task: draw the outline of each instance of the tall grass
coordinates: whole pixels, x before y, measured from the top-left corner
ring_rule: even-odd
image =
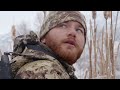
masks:
[[[89,38],[90,38],[88,42],[89,54],[89,76],[90,80],[91,78],[95,79],[98,78],[115,79],[115,62],[118,56],[119,47],[118,45],[117,54],[115,54],[114,49],[115,38],[116,34],[117,26],[119,11],[117,11],[115,24],[113,27],[113,18],[112,11],[105,11],[103,12],[104,18],[106,23],[105,24],[106,28],[103,27],[102,31],[101,29],[101,37],[96,37],[98,29],[97,31],[97,27],[96,24],[97,13],[96,11],[92,11],[92,19],[94,23],[93,22],[94,28],[93,30],[92,23],[91,19],[90,21],[90,37],[86,37]],[[108,18],[110,20],[110,24],[109,26],[111,27],[108,27]],[[92,58],[92,54],[93,56],[95,58]],[[99,69],[96,67],[99,66]],[[116,28],[113,28],[114,27]],[[108,29],[109,28],[111,29]],[[100,41],[102,42],[99,42]]]
[[[92,16],[94,23],[94,37],[93,41],[94,49],[94,66],[95,64],[94,69],[94,77],[98,76],[97,75],[96,68],[96,63],[97,65],[96,61],[97,63],[97,57],[96,44],[96,32],[97,34],[96,29],[96,19],[97,15],[96,11],[92,11]]]
[[[89,62],[90,66],[89,71],[89,78],[92,78],[93,74],[92,76],[92,23],[90,19],[90,41],[88,41],[89,54]],[[87,36],[87,38],[88,38],[88,37]]]
[[[16,36],[16,30],[15,25],[13,25],[11,31],[11,35],[13,42]]]

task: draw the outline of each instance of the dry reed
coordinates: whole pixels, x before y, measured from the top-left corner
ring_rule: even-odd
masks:
[[[116,34],[117,26],[119,12],[117,12],[116,19],[115,28],[113,31],[113,24],[112,15],[112,11],[104,11],[103,15],[104,15],[105,20],[106,24],[106,28],[104,32],[104,27],[103,27],[101,35],[101,36],[102,37],[98,39],[96,36],[97,32],[96,22],[97,14],[96,16],[97,12],[96,11],[92,11],[92,18],[94,21],[94,29],[92,29],[92,23],[90,19],[90,40],[88,41],[89,55],[89,78],[96,78],[100,76],[101,77],[103,77],[107,79],[115,79],[115,62],[118,56],[118,52],[119,50],[118,48],[117,55],[114,55],[114,43]],[[109,32],[111,33],[108,33],[108,19],[112,20],[111,21],[110,29]],[[100,65],[100,69],[98,72],[97,69],[97,64],[98,64],[99,67]],[[98,59],[100,63],[97,63],[97,61],[98,53],[99,55],[99,59]],[[94,59],[93,61],[92,59],[92,55],[94,55]],[[92,63],[94,60],[94,64],[93,66]],[[91,49],[94,49],[94,52],[92,52],[93,50]],[[99,41],[100,41],[100,40],[101,39],[101,44]],[[105,51],[106,53],[103,52]],[[86,79],[86,74],[85,77]],[[93,53],[95,54],[92,54]],[[93,67],[94,66],[94,69]]]

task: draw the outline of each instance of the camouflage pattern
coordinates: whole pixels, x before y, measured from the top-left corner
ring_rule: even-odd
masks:
[[[69,65],[66,63],[67,70],[66,68],[65,70],[65,67],[55,58],[41,51],[37,51],[32,49],[28,49],[27,46],[24,51],[21,54],[21,56],[18,56],[12,59],[11,67],[12,69],[13,74],[13,78],[18,79],[72,79],[70,78],[75,76],[73,75],[75,70],[73,67],[74,66]],[[42,48],[44,47],[47,51],[47,45],[46,47],[42,46]],[[42,43],[41,45],[43,45]],[[48,50],[49,52],[49,49]]]
[[[25,49],[21,47],[19,47],[27,44],[36,44],[38,40],[38,38],[36,34],[32,31],[29,31],[31,32],[27,35],[21,35],[15,38],[14,43],[13,51],[17,53],[23,53],[21,52]]]
[[[54,60],[38,60],[40,61],[35,61],[31,63],[29,63],[23,66],[17,73],[15,78],[19,79],[23,78],[21,79],[70,79],[69,75],[67,73],[59,62],[57,62]]]
[[[84,15],[82,14],[78,11],[50,11],[48,15],[46,17],[41,28],[39,37],[40,39],[44,36],[53,28],[59,24],[64,22],[67,21],[72,21],[70,20],[75,21],[76,21],[80,23],[83,27],[85,31],[85,36],[86,36],[86,32],[87,28],[86,25],[86,21]],[[86,37],[84,38],[86,39]]]
[[[30,44],[35,45],[33,44],[38,44],[39,41],[37,35],[32,31],[30,31],[30,33],[26,35],[21,35],[15,38],[14,41],[13,52],[16,53],[22,53],[25,48],[25,45]]]

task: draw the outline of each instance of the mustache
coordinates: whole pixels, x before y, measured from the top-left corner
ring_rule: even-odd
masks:
[[[78,45],[77,41],[73,38],[67,38],[63,40],[63,43],[68,43],[75,46],[76,47],[78,47]]]

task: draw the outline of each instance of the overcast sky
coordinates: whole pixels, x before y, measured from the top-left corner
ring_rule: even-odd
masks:
[[[17,25],[21,23],[23,21],[27,22],[27,23],[31,24],[31,28],[33,28],[33,22],[34,24],[36,13],[39,11],[0,11],[0,34],[3,34],[7,33],[11,30],[11,26],[14,24]]]

